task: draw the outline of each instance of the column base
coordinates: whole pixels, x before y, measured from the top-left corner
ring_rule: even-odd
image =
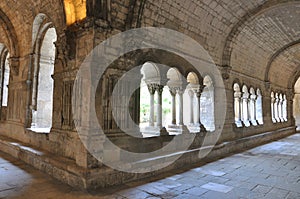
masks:
[[[254,126],[257,126],[258,125],[258,121],[256,120],[251,120],[251,124]]]
[[[181,134],[189,134],[190,132],[186,125],[178,125],[180,129]]]
[[[206,128],[205,127],[202,123],[199,123],[195,124],[195,126],[197,129],[196,133],[203,132],[207,132]]]
[[[163,126],[160,130],[160,136],[169,136],[169,134],[166,128],[164,127]]]
[[[244,126],[244,123],[241,121],[235,121],[236,128],[237,126],[239,128]]]
[[[251,126],[251,125],[250,121],[245,121],[243,122],[245,127],[247,127]]]
[[[190,133],[190,132],[186,125],[180,125],[170,124],[172,125],[168,125],[168,130],[169,134],[176,135],[181,134]]]
[[[144,137],[147,137],[158,136],[160,132],[160,128],[158,127],[152,126],[148,126],[140,130]]]
[[[278,123],[281,122],[279,118],[276,118],[276,122]]]
[[[168,125],[167,129],[169,133],[169,134],[176,135],[181,133],[181,131],[179,125],[175,124],[172,124]]]

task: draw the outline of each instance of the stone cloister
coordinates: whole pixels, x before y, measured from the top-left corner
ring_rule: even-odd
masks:
[[[143,82],[147,88],[149,93],[148,96],[150,99],[149,104],[149,114],[148,125],[143,129],[141,131],[149,134],[151,132],[159,132],[163,133],[167,131],[171,133],[175,133],[202,132],[206,131],[205,127],[201,122],[201,120],[208,123],[210,130],[214,130],[214,118],[213,95],[214,97],[213,88],[213,84],[211,78],[208,76],[205,77],[205,83],[201,83],[195,72],[188,73],[187,77],[182,76],[176,68],[169,68],[165,75],[163,74],[155,64],[147,61],[142,67],[141,72],[143,75]],[[162,103],[162,96],[163,92],[169,92],[170,94],[168,98],[171,105],[170,116],[169,120],[163,123],[162,116],[164,107]],[[156,112],[155,110],[154,101],[155,95],[156,94],[157,99]],[[202,94],[204,94],[206,98],[202,98],[202,104],[200,99]],[[206,109],[209,111],[207,115],[202,109]],[[154,122],[156,115],[156,123]],[[210,119],[206,119],[207,116]]]
[[[0,6],[0,150],[46,173],[62,182],[79,189],[94,189],[118,185],[143,179],[219,158],[297,133],[296,128],[300,126],[300,27],[300,2],[296,0],[264,0],[256,1],[242,0],[208,1],[186,0],[167,0],[163,1],[143,0],[42,0],[2,0]],[[144,39],[141,43],[149,48],[137,49],[120,56],[118,51],[138,44],[125,37],[120,44],[106,43],[105,55],[97,55],[88,60],[93,69],[103,72],[96,85],[84,86],[89,77],[94,78],[95,71],[84,71],[86,79],[78,79],[78,73],[93,49],[106,40],[127,31],[150,27],[166,29],[185,35],[190,39],[184,40],[174,37],[170,52],[152,47],[162,44],[166,40],[173,39],[172,35],[161,35],[161,40],[147,40],[149,35],[136,35]],[[124,161],[123,151],[106,148],[110,142],[123,150],[138,154],[151,154],[167,146],[171,148],[158,155]],[[103,162],[107,159],[117,164],[126,162],[129,170],[139,169],[137,173],[114,169]],[[105,57],[118,56],[106,69],[100,68],[100,63],[105,62]],[[133,76],[123,82],[122,78],[134,68],[138,68]],[[94,120],[101,126],[104,134],[99,135],[95,127]],[[201,48],[195,49],[187,44],[194,40]],[[88,113],[95,108],[95,115],[82,115],[77,113]],[[131,85],[136,89],[127,97]],[[86,130],[89,134],[81,134],[79,130]],[[156,165],[159,169],[151,170]],[[165,167],[161,162],[166,161]]]

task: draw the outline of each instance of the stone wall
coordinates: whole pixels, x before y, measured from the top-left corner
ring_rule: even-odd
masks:
[[[64,12],[63,1],[43,0],[26,0],[14,1],[9,0],[0,2],[0,23],[4,28],[0,28],[0,42],[6,46],[10,54],[9,64],[11,69],[7,108],[1,107],[0,135],[7,137],[31,147],[46,151],[55,156],[66,158],[79,169],[72,172],[84,176],[84,180],[91,182],[85,188],[118,184],[127,181],[156,174],[136,175],[132,176],[124,174],[122,180],[115,182],[111,182],[113,177],[121,174],[105,167],[89,154],[80,139],[74,125],[72,109],[72,98],[73,84],[80,65],[91,50],[100,43],[111,36],[129,29],[149,26],[169,28],[186,34],[202,45],[212,58],[223,77],[227,101],[225,122],[221,137],[217,144],[238,142],[245,139],[247,143],[234,146],[229,144],[232,151],[239,150],[256,140],[254,135],[263,136],[259,143],[265,142],[265,132],[271,132],[276,131],[276,135],[268,134],[267,139],[278,138],[294,132],[293,105],[293,86],[297,78],[294,74],[298,71],[298,65],[293,60],[299,52],[297,42],[300,36],[295,34],[299,29],[299,12],[295,9],[299,2],[293,1],[221,1],[173,0],[159,1],[111,0],[101,1],[103,13],[97,13],[97,1],[87,0],[88,9],[87,18],[67,26]],[[47,18],[46,23],[50,23],[55,28],[57,35],[53,80],[54,81],[53,94],[52,128],[49,134],[33,132],[27,128],[32,119],[30,105],[32,90],[32,74],[34,51],[32,46],[33,22],[38,13],[44,13]],[[110,124],[114,132],[111,136],[124,147],[140,149],[135,144],[136,140],[121,136],[114,125],[109,110],[107,91],[113,85],[111,75],[119,77],[134,66],[142,64],[147,61],[154,61],[176,67],[185,76],[193,67],[181,58],[159,51],[149,50],[135,52],[119,59],[111,65],[107,74],[98,88],[97,95],[100,101],[96,106],[99,120],[106,124]],[[263,125],[237,128],[234,122],[234,111],[233,86],[235,82],[261,89],[263,103]],[[288,122],[272,123],[271,112],[271,100],[270,96],[272,91],[286,93],[288,102]],[[145,145],[143,150],[152,150],[164,144],[163,138],[158,137]],[[134,117],[138,118],[139,108],[138,103],[130,105]],[[179,166],[187,165],[190,155]],[[231,150],[224,150],[213,155],[224,154]],[[66,169],[68,163],[62,162],[61,168]],[[214,100],[216,104],[222,100],[216,96]],[[116,49],[109,49],[109,53],[114,54]],[[208,63],[212,60],[201,60]],[[200,159],[193,159],[194,163]],[[98,174],[92,177],[91,173]],[[67,182],[72,185],[77,183]]]

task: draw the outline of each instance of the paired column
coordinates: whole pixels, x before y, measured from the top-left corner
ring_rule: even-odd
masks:
[[[204,126],[201,122],[200,109],[200,101],[201,93],[202,93],[205,86],[204,85],[200,85],[198,89],[195,90],[196,98],[197,98],[196,102],[197,100],[196,113],[196,126],[199,126],[200,128],[200,132],[206,132],[206,130]]]
[[[237,90],[234,94],[234,106],[235,118],[235,122],[237,126],[237,127],[241,127],[243,126],[241,116],[241,114],[242,110],[241,112],[242,106],[241,99],[242,93],[238,91]]]
[[[279,120],[282,122],[284,122],[283,113],[283,100],[281,96],[280,95],[279,102],[278,110],[279,114]]]
[[[243,93],[242,100],[242,111],[243,115],[242,120],[244,122],[245,126],[250,126],[249,117],[249,102],[248,97],[249,99],[249,94],[247,93]]]
[[[179,123],[177,124],[182,125],[183,125],[183,89],[179,88],[181,89],[177,89],[177,93],[179,97]]]
[[[148,89],[150,94],[150,110],[149,123],[149,127],[158,127],[160,130],[162,127],[162,94],[164,86],[163,85],[155,84],[147,84]],[[180,88],[169,88],[172,99],[172,122],[171,120],[172,125],[174,125],[178,124],[178,126],[182,127],[185,132],[187,130],[184,124],[183,119],[183,99],[184,89],[179,87]],[[194,123],[194,119],[196,120],[196,126],[200,127],[200,132],[206,131],[205,127],[201,124],[200,113],[200,100],[201,94],[204,88],[204,86],[203,85],[198,88],[194,90],[191,90],[188,92],[190,97],[190,124],[193,125]],[[154,96],[156,91],[157,93],[157,103],[158,103],[156,108],[157,116],[157,121],[155,126],[154,101]],[[178,95],[178,109],[179,107],[178,123],[176,120],[176,95]],[[194,118],[194,104],[193,103],[194,99],[194,95],[196,95],[197,102],[196,111],[196,118]]]
[[[199,125],[201,124],[200,119],[200,103],[201,91],[197,90],[196,93],[196,99],[197,97],[196,103],[197,101],[196,110],[196,124]]]
[[[259,124],[258,123],[256,119],[256,102],[257,96],[255,94],[251,94],[250,97],[249,105],[250,107],[250,116],[251,124],[255,126]]]
[[[150,94],[150,110],[149,123],[149,127],[157,127],[160,129],[162,128],[162,94],[164,86],[155,83],[153,84],[147,84],[148,89]],[[156,91],[157,93],[157,103],[156,109],[157,117],[156,126],[155,125],[154,106],[154,97]]]
[[[150,127],[154,127],[154,98],[155,90],[156,90],[154,85],[153,84],[149,84],[147,85],[150,95],[150,112],[149,121],[149,125]]]
[[[169,88],[170,93],[172,98],[172,119],[171,123],[172,125],[176,125],[176,90],[173,88]]]
[[[158,104],[157,105],[157,128],[158,126],[160,130],[162,127],[162,94],[164,86],[162,85],[158,85],[157,83],[156,88],[156,90],[158,94],[157,96],[157,100]]]
[[[278,112],[279,114],[278,108],[279,110],[279,101],[278,96],[275,96],[274,110],[274,114],[275,120],[276,122],[280,122],[279,116]]]
[[[275,100],[275,99],[272,95],[271,98],[271,110],[272,122],[275,123],[276,122],[275,115],[275,105],[276,107]]]
[[[188,92],[190,99],[190,122],[189,122],[191,126],[194,125],[194,112],[193,108],[194,108],[193,104],[194,96],[194,92],[191,90],[188,91]]]

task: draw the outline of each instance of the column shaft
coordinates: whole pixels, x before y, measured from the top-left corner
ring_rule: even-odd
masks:
[[[174,89],[170,88],[170,92],[172,99],[172,119],[171,123],[172,125],[176,125],[176,91]]]
[[[157,98],[157,103],[158,101],[157,108],[157,122],[156,126],[160,128],[162,128],[162,97],[163,87],[165,86],[161,85],[159,85],[156,87],[157,95],[158,93]]]
[[[152,127],[154,126],[154,99],[155,89],[154,85],[150,84],[148,85],[147,85],[150,95],[150,109],[149,122],[149,126]]]
[[[180,88],[178,91],[179,99],[179,125],[183,125],[183,92]]]
[[[194,112],[193,107],[194,109],[193,102],[194,96],[194,92],[190,90],[189,92],[190,100],[190,125],[193,125],[194,123]]]

